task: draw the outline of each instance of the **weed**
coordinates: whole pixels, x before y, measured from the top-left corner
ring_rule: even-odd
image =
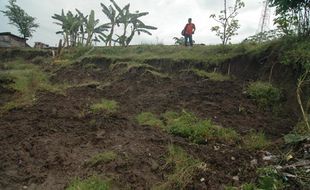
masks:
[[[93,157],[88,161],[87,162],[88,165],[93,166],[93,167],[103,163],[107,163],[112,161],[116,159],[117,158],[117,154],[115,152],[111,151],[106,151],[108,152],[105,152],[98,154]]]
[[[192,69],[193,72],[194,70],[194,74],[195,72],[198,76],[203,77],[209,78],[210,80],[217,81],[226,81],[231,79],[230,76],[224,75],[220,73],[216,72],[207,72],[203,70],[196,69]]]
[[[284,184],[281,178],[281,177],[276,169],[270,166],[269,167],[259,168],[257,171],[257,172],[259,176],[258,185],[259,189],[272,190],[279,190],[284,188]]]
[[[258,133],[251,131],[253,132],[251,132],[243,137],[243,141],[245,148],[249,149],[250,150],[260,150],[265,148],[269,145],[269,141],[266,138],[263,132],[258,132]]]
[[[162,121],[156,117],[153,113],[147,112],[143,112],[139,114],[136,118],[139,124],[142,125],[146,125],[158,127],[164,128],[162,127],[164,126]]]
[[[102,99],[101,102],[91,105],[91,107],[90,108],[93,113],[97,113],[100,112],[105,111],[109,113],[113,113],[116,112],[119,107],[117,102],[113,100]]]
[[[110,189],[110,184],[109,186],[108,182],[102,180],[98,177],[97,176],[93,176],[83,180],[77,179],[72,182],[66,189],[67,190],[106,190]]]
[[[279,104],[280,103],[281,95],[281,91],[277,88],[273,86],[271,85],[273,84],[258,81],[258,82],[249,83],[251,84],[248,87],[247,92],[251,98],[255,100],[257,102],[258,106],[262,108],[273,107]]]
[[[193,178],[197,170],[199,170],[203,165],[205,170],[206,168],[205,163],[202,162],[196,159],[195,159],[189,155],[181,148],[177,146],[171,145],[168,148],[168,155],[166,159],[166,166],[170,165],[174,166],[174,172],[169,175],[168,176],[166,181],[159,185],[154,188],[155,189],[161,190],[170,189],[186,189],[186,186],[193,181]]]

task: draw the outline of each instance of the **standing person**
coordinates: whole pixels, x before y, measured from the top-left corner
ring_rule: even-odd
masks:
[[[191,47],[192,45],[193,47],[193,43],[192,36],[194,33],[196,29],[195,26],[196,25],[192,23],[192,19],[190,18],[189,17],[188,22],[185,27],[184,29],[185,45],[186,46],[188,46],[188,40]]]

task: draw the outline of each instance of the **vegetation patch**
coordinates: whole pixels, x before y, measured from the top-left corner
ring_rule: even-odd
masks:
[[[2,109],[7,110],[28,105],[29,105],[36,100],[35,95],[39,90],[45,90],[53,92],[57,92],[61,91],[59,86],[51,85],[48,78],[48,75],[41,71],[38,66],[28,63],[27,63],[22,59],[10,62],[7,62],[4,66],[4,70],[0,71],[0,78],[7,78],[12,80],[13,82],[7,85],[8,87],[13,89],[17,92],[14,97],[15,99],[5,105]]]
[[[168,155],[166,159],[166,166],[173,166],[173,172],[167,176],[167,180],[161,184],[160,184],[153,188],[154,189],[160,190],[173,189],[186,189],[186,186],[192,182],[193,182],[195,173],[199,170],[207,170],[206,164],[197,159],[196,159],[189,155],[181,148],[177,146],[171,145],[168,148]]]
[[[93,166],[93,167],[103,163],[107,163],[112,161],[116,159],[117,158],[117,154],[115,152],[111,151],[106,151],[108,152],[105,152],[98,154],[93,157],[88,161],[87,162],[88,165]]]
[[[218,140],[226,142],[234,142],[239,139],[239,134],[232,129],[225,128],[218,126],[214,124],[210,120],[206,119],[207,120],[201,120],[192,113],[187,112],[183,110],[180,114],[171,112],[164,113],[164,117],[166,120],[167,125],[166,127],[168,131],[172,134],[180,136],[188,139],[195,143],[204,143],[208,140]]]
[[[116,101],[112,100],[102,99],[101,102],[91,105],[91,107],[90,108],[93,113],[96,113],[104,111],[111,113],[112,113],[116,112],[119,107],[118,103]]]
[[[266,138],[264,133],[262,132],[258,132],[258,133],[251,131],[253,132],[251,132],[243,137],[243,141],[245,148],[249,149],[250,150],[260,150],[265,148],[270,144],[268,140]]]
[[[156,117],[153,113],[149,112],[143,112],[139,114],[136,118],[139,124],[142,125],[146,125],[158,127],[164,127],[164,125],[162,121]]]
[[[92,176],[84,180],[78,179],[74,180],[66,189],[67,190],[106,190],[110,189],[110,186],[108,182],[100,179],[100,178],[96,176]]]
[[[224,81],[231,80],[230,76],[221,74],[222,73],[214,72],[207,72],[203,70],[196,69],[192,69],[192,71],[196,74],[201,77],[208,78],[211,80],[216,81]]]
[[[247,92],[251,98],[255,100],[257,102],[258,106],[262,108],[273,107],[279,104],[281,99],[281,91],[277,88],[272,85],[272,84],[264,82],[258,81],[256,82],[250,83],[247,89]]]

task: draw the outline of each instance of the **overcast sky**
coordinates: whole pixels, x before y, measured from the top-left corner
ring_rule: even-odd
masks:
[[[159,43],[167,45],[174,43],[173,37],[180,37],[181,31],[187,22],[187,18],[191,17],[196,26],[196,32],[193,37],[196,43],[212,44],[216,44],[220,43],[219,38],[210,30],[212,26],[216,25],[216,22],[209,18],[210,14],[217,13],[223,9],[223,0],[115,0],[122,7],[128,3],[131,5],[130,10],[133,12],[137,10],[141,12],[149,12],[149,14],[141,19],[145,24],[156,26],[159,30],[152,31],[153,35],[149,36],[145,34],[135,36],[132,44],[157,44]],[[29,41],[30,46],[33,42],[40,41],[55,46],[61,38],[61,35],[56,35],[56,31],[60,30],[59,26],[53,24],[54,20],[50,17],[56,13],[60,15],[62,7],[65,11],[70,10],[74,11],[76,8],[82,11],[84,15],[89,14],[91,10],[95,10],[96,18],[100,19],[102,24],[108,22],[108,20],[101,11],[100,3],[107,5],[111,4],[109,0],[17,0],[17,4],[23,8],[29,15],[36,17],[36,21],[40,26]],[[239,11],[240,13],[237,18],[239,19],[241,27],[238,31],[239,35],[233,38],[232,42],[237,43],[249,36],[254,35],[257,31],[263,6],[262,0],[244,0],[246,6]],[[10,32],[19,35],[15,27],[8,24],[9,20],[0,13],[0,32]],[[0,10],[4,10],[6,4],[8,4],[8,0],[0,0]],[[270,28],[272,28],[273,11],[271,10]],[[235,0],[228,0],[229,3]]]

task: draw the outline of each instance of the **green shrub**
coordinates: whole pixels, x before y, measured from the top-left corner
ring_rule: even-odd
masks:
[[[189,155],[181,148],[177,146],[171,145],[168,148],[168,155],[166,158],[166,165],[169,166],[174,166],[174,168],[173,173],[169,174],[166,181],[161,184],[160,184],[153,188],[154,189],[162,190],[171,189],[186,189],[186,186],[193,181],[193,178],[196,172],[200,169],[207,169],[204,163],[196,159]]]
[[[250,150],[260,150],[265,148],[270,144],[268,140],[266,138],[263,132],[257,132],[259,133],[254,132],[250,132],[250,133],[246,135],[243,137],[243,141],[245,148],[249,149]]]
[[[105,111],[109,113],[113,113],[116,112],[119,107],[117,102],[113,100],[102,99],[101,102],[91,105],[91,107],[90,108],[93,113],[97,113],[100,112]]]
[[[281,91],[277,88],[272,85],[273,84],[257,81],[259,82],[254,82],[249,84],[247,91],[247,92],[251,98],[255,100],[257,102],[258,106],[262,108],[273,107],[279,104],[280,103],[281,95]]]
[[[156,117],[153,113],[147,112],[143,112],[139,114],[136,118],[139,124],[142,125],[146,125],[158,127],[163,127],[164,125],[162,121]]]
[[[88,161],[87,160],[87,164],[91,166],[95,166],[100,164],[103,163],[107,163],[116,159],[117,158],[117,154],[115,152],[111,151],[106,151],[108,152],[105,152],[98,154],[93,157]]]
[[[77,179],[72,182],[66,189],[67,190],[106,190],[110,189],[108,182],[104,181],[99,178],[95,176],[93,176],[83,180]]]

